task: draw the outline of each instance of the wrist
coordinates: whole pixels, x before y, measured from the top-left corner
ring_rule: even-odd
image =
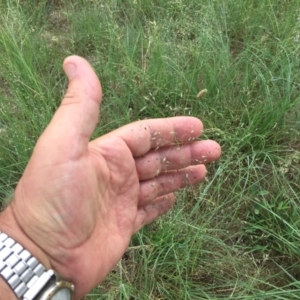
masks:
[[[27,237],[20,227],[15,217],[11,206],[8,206],[0,215],[0,233],[6,235],[11,238],[17,243],[25,249],[43,265],[46,269],[50,269],[50,264],[49,260],[46,255],[38,246],[34,244],[34,242]],[[1,275],[0,277],[0,300],[5,299],[9,300],[13,300],[17,299],[17,297],[12,289],[6,281]],[[4,273],[5,269],[1,268]]]
[[[46,269],[50,269],[51,267],[50,261],[45,252],[32,241],[26,234],[22,229],[16,219],[11,204],[0,214],[0,230],[9,236],[17,242],[24,248],[30,252],[34,257],[38,259],[41,264],[43,264]]]

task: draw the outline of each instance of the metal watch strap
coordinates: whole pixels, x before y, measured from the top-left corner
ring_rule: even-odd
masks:
[[[4,233],[0,231],[0,274],[12,289],[17,297],[24,300],[33,300],[54,274],[54,270],[48,270],[34,257],[18,243]]]

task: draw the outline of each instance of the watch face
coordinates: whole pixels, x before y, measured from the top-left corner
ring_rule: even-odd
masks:
[[[71,300],[71,291],[69,289],[65,288],[59,290],[52,296],[51,300]]]

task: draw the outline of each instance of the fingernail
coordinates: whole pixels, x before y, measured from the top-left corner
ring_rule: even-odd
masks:
[[[75,76],[77,71],[77,67],[76,65],[72,63],[69,63],[64,66],[65,72],[69,80],[70,80]]]

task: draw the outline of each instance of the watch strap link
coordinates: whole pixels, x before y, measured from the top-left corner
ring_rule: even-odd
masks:
[[[7,283],[14,292],[17,297],[24,300],[33,300],[54,274],[54,270],[47,270],[42,264],[17,242],[4,233],[0,231],[0,275]]]

